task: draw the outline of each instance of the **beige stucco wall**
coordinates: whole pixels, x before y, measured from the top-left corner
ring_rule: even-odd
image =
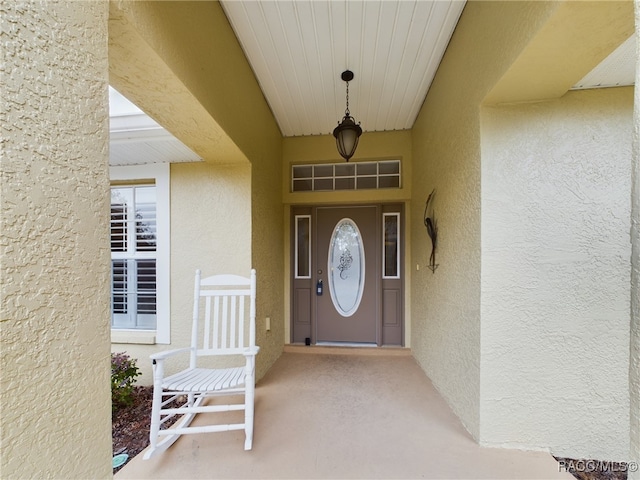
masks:
[[[469,2],[466,6],[412,132],[413,152],[411,222],[414,227],[411,240],[414,268],[411,294],[412,324],[412,350],[418,362],[473,436],[479,439],[480,351],[480,142],[479,105],[487,93],[503,74],[537,28],[550,14],[554,6],[543,2],[515,5],[516,2]],[[432,246],[422,222],[426,198],[434,188],[436,192],[434,207],[439,229],[439,246],[436,256],[437,270],[433,274],[427,267]]]
[[[631,217],[632,221],[631,226],[632,255],[631,260],[631,319],[630,332],[631,336],[630,347],[629,389],[630,393],[630,437],[631,441],[630,454],[630,462],[634,462],[636,467],[640,466],[640,87],[640,63],[636,62],[636,69],[635,108],[634,113],[633,138],[632,178],[632,193],[631,197],[632,207]],[[640,45],[640,0],[635,0],[635,14],[636,36],[637,45]],[[629,472],[629,480],[640,480],[640,470],[636,468],[635,472]]]
[[[258,320],[257,341],[262,348],[257,360],[257,377],[261,378],[282,352],[284,328],[282,263],[284,239],[280,173],[281,169],[282,139],[280,132],[249,65],[219,3],[195,1],[140,2],[116,1],[111,3],[110,24],[110,80],[117,89],[203,157],[207,163],[224,165],[235,164],[250,166],[249,212],[250,218],[246,232],[251,239],[247,249],[252,267],[256,268],[258,276],[257,316]],[[184,252],[172,247],[172,265],[181,263]],[[264,318],[271,317],[271,332],[264,331]],[[192,212],[186,221],[194,222]]]
[[[219,2],[215,1],[144,1],[114,0],[112,7],[112,18],[120,14],[129,25],[148,45],[153,53],[175,79],[181,83],[219,126],[221,134],[227,136],[251,160],[270,155],[274,146],[271,141],[280,142],[279,130],[267,103]],[[166,109],[174,92],[165,90],[165,101],[150,102],[148,106],[151,112],[157,112],[162,124],[171,130],[170,112]],[[132,92],[141,108],[147,112],[147,102],[144,92]],[[179,127],[175,133],[189,145],[194,142]],[[147,71],[147,88],[155,89],[153,71]],[[136,71],[136,65],[128,65],[128,73]],[[126,59],[120,58],[113,66],[123,63]],[[111,38],[112,43],[117,43],[117,38]],[[181,110],[180,106],[173,106],[177,110]],[[117,81],[127,81],[119,77]],[[183,115],[177,111],[173,114]]]
[[[629,260],[630,170],[633,100],[633,87],[569,92],[557,101],[482,109],[482,166],[481,409],[481,444],[530,449],[549,449],[556,455],[574,458],[591,458],[622,461],[628,460],[628,426]]]
[[[171,345],[141,345],[133,343],[122,344],[112,343],[112,352],[125,351],[135,359],[143,375],[136,380],[139,385],[152,385],[152,373],[149,355],[160,350],[187,347],[190,343],[193,302],[193,283],[195,270],[200,269],[205,276],[222,273],[230,273],[247,276],[251,267],[251,170],[249,165],[214,165],[204,162],[200,163],[172,164],[170,171],[171,198],[170,219],[171,279],[170,283]],[[188,366],[188,357],[184,356],[168,363],[166,369],[170,373]]]
[[[436,259],[439,266],[434,275],[425,267],[430,253],[430,245],[425,229],[413,229],[411,245],[415,264],[423,267],[413,275],[411,295],[412,317],[412,349],[417,360],[467,428],[477,440],[481,438],[481,359],[483,352],[481,342],[482,321],[481,312],[481,217],[481,164],[482,160],[480,110],[482,104],[515,101],[529,102],[560,96],[571,79],[577,81],[632,32],[628,2],[597,2],[582,10],[577,2],[468,2],[413,129],[412,225],[421,225],[425,199],[434,188],[437,192],[435,211],[439,226],[439,249]],[[598,30],[597,48],[582,48]],[[568,76],[564,61],[571,58]],[[525,80],[529,88],[516,89]],[[531,59],[536,60],[535,69],[531,68]],[[579,60],[573,58],[579,52]]]
[[[260,150],[249,153],[251,164],[251,264],[258,271],[257,288],[257,327],[256,338],[261,350],[257,358],[256,373],[258,379],[262,378],[271,366],[281,355],[284,343],[285,316],[284,311],[284,275],[282,271],[285,241],[284,228],[284,218],[282,209],[280,168],[282,155],[282,140],[279,133],[270,129],[264,136],[257,136],[255,144]],[[267,316],[270,318],[271,329],[267,332],[265,325]]]
[[[109,296],[108,101],[107,24],[108,2],[16,2],[11,0],[0,3],[0,38],[2,42],[1,105],[2,150],[1,281],[1,301],[0,432],[2,448],[0,475],[4,478],[111,478],[111,419],[109,371]]]

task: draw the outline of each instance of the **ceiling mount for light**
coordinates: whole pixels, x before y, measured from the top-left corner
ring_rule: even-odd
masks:
[[[350,115],[349,106],[349,82],[354,78],[354,74],[349,70],[345,70],[341,76],[342,80],[346,82],[346,105],[345,114],[338,126],[334,129],[333,134],[336,139],[336,143],[339,153],[347,162],[354,154],[358,144],[359,137],[362,133],[362,129],[359,124],[356,124],[355,119]]]

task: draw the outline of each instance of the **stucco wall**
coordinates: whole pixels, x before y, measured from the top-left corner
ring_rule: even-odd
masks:
[[[485,108],[482,114],[482,221],[481,444],[531,449],[550,448],[554,454],[575,458],[591,458],[624,461],[628,458],[628,429],[629,255],[629,202],[633,88],[617,88],[566,93],[560,100],[525,105]]]
[[[412,283],[412,349],[416,359],[472,435],[480,440],[481,352],[481,194],[481,137],[480,106],[486,102],[522,101],[531,102],[560,95],[622,41],[633,29],[628,20],[629,2],[597,2],[589,5],[576,2],[467,2],[467,4],[412,131],[413,157],[411,225],[421,225],[426,197],[436,189],[435,215],[439,225],[439,249],[435,260],[440,265],[434,275],[426,267],[430,251],[430,243],[424,228],[413,228],[411,243],[415,267]],[[594,31],[599,33],[594,46]],[[569,76],[565,66],[571,64]],[[582,48],[586,41],[592,47]],[[541,84],[548,88],[536,88]]]
[[[125,351],[137,360],[143,374],[136,382],[141,385],[151,385],[153,380],[149,355],[160,350],[187,347],[190,343],[193,302],[193,285],[195,270],[199,268],[205,276],[221,273],[230,273],[247,276],[251,267],[251,234],[250,167],[246,165],[217,166],[203,162],[190,164],[180,163],[172,165],[170,173],[171,195],[171,345],[112,344],[112,351]],[[188,358],[184,356],[168,363],[166,369],[171,373],[188,366]]]
[[[111,448],[109,360],[109,298],[108,101],[107,21],[108,2],[19,2],[10,0],[0,3],[0,34],[2,53],[0,76],[2,145],[1,286],[1,357],[0,430],[2,448],[0,470],[2,478],[111,478]]]
[[[508,68],[555,6],[544,2],[468,2],[412,131],[412,196],[411,209],[413,272],[411,295],[412,325],[412,351],[418,362],[473,436],[479,438],[480,350],[480,141],[479,106],[488,92]],[[436,256],[437,269],[434,274],[427,268],[431,247],[424,225],[423,216],[426,199],[434,188],[436,192],[434,207],[439,229],[439,246]]]
[[[250,219],[246,230],[252,237],[247,250],[251,254],[250,263],[258,272],[257,341],[262,348],[257,360],[257,378],[261,377],[282,352],[284,323],[282,271],[284,248],[281,178],[282,138],[280,132],[251,69],[219,3],[196,1],[140,2],[119,1],[111,3],[112,31],[120,34],[110,36],[110,68],[115,86],[189,146],[201,153],[207,163],[251,165],[250,190],[245,193],[250,201]],[[271,333],[264,330],[264,318],[271,317]],[[178,262],[183,252],[176,252]]]
[[[284,280],[282,269],[284,262],[285,240],[284,231],[284,218],[281,197],[280,170],[280,155],[271,157],[272,149],[268,154],[252,163],[251,170],[251,264],[257,271],[257,325],[256,340],[261,349],[257,358],[256,377],[260,379],[280,356],[283,351],[285,322],[284,307]],[[271,329],[267,332],[265,327],[266,317],[270,318]],[[278,154],[282,144],[278,138]]]
[[[630,351],[629,387],[630,395],[630,437],[631,441],[630,456],[630,462],[635,462],[636,467],[640,466],[640,87],[640,63],[636,62],[636,69],[635,108],[634,113],[633,138],[632,182],[632,210],[631,214],[632,224],[631,232],[632,250],[631,264],[632,268],[631,279],[631,323],[630,330],[631,334]],[[640,46],[640,0],[635,0],[636,43]],[[629,480],[640,480],[640,472],[637,468],[636,471],[629,473]]]

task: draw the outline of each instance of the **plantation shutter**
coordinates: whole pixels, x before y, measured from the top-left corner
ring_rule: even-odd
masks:
[[[112,307],[112,328],[141,329],[156,329],[156,290],[157,286],[156,267],[157,224],[156,220],[156,188],[152,185],[114,187],[111,190],[111,221],[110,225],[111,237],[112,279],[111,299]]]

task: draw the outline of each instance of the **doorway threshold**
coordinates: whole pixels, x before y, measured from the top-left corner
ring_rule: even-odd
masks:
[[[386,346],[378,347],[374,344],[355,344],[333,343],[329,344],[323,343],[314,345],[292,344],[284,345],[283,353],[320,354],[349,355],[402,356],[412,356],[410,348],[394,346]]]

